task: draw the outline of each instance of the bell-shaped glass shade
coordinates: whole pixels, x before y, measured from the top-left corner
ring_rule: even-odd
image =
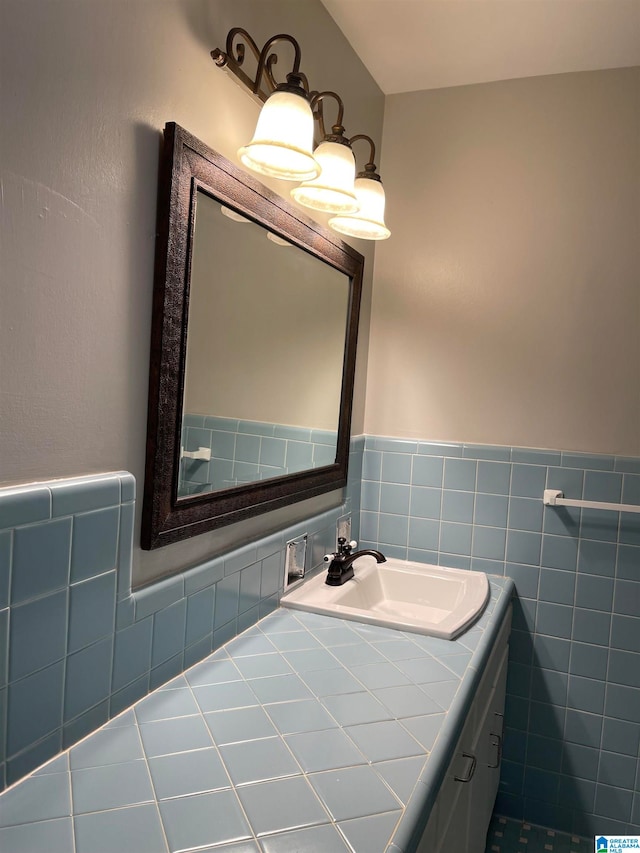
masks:
[[[329,213],[347,214],[358,211],[359,207],[354,188],[355,174],[355,161],[353,153],[349,145],[325,140],[315,149],[314,156],[321,169],[320,176],[311,181],[306,181],[291,191],[291,195],[298,203],[312,209]]]
[[[360,207],[357,213],[350,215],[333,217],[329,221],[329,226],[339,233],[363,239],[378,240],[387,239],[391,234],[384,222],[385,196],[381,181],[365,177],[360,177],[355,180],[355,191]]]
[[[276,90],[267,100],[262,108],[253,138],[247,145],[239,149],[238,154],[243,164],[258,173],[286,180],[299,181],[313,179],[320,173],[320,167],[316,162],[312,154],[313,144],[314,121],[310,105],[305,97],[288,91],[280,91]]]

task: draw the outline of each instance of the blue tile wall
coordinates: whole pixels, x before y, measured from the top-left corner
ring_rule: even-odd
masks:
[[[221,555],[144,589],[131,592],[131,574],[135,488],[133,475],[123,472],[0,489],[0,790],[10,785],[212,651],[276,608],[283,588],[285,541],[307,532],[308,536],[308,566],[317,565],[334,546],[337,518],[351,512],[353,535],[357,536],[364,438],[351,442],[349,485],[338,507],[226,554]]]
[[[332,464],[335,460],[336,432],[261,422],[237,420],[196,414],[186,414],[184,420],[184,450],[195,451],[204,446],[212,451],[210,461],[183,458],[180,470],[179,493],[183,495],[224,488],[244,481],[266,479],[301,470]]]
[[[558,488],[571,498],[640,504],[640,459],[545,450],[412,441],[367,436],[362,463],[360,544],[402,558],[511,576],[517,589],[508,684],[503,772],[496,809],[499,814],[582,835],[640,833],[640,514],[544,507],[541,499],[544,488]]]

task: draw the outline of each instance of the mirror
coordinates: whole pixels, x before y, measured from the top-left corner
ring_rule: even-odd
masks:
[[[357,329],[364,258],[333,234],[172,122],[165,129],[160,168],[150,372],[146,470],[143,505],[142,548],[155,548],[346,485]]]

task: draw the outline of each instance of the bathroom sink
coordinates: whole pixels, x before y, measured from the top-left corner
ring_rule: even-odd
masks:
[[[356,576],[339,587],[328,586],[325,582],[326,570],[303,583],[281,597],[282,606],[448,639],[453,639],[463,632],[482,612],[490,594],[487,576],[482,572],[467,571],[393,559],[378,564],[372,556],[362,556],[352,564]]]

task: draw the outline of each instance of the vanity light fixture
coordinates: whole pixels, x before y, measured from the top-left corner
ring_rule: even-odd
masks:
[[[391,236],[384,222],[385,195],[374,164],[375,148],[371,138],[362,134],[347,139],[342,123],[344,106],[338,93],[311,91],[307,78],[300,70],[301,52],[296,39],[286,33],[270,37],[261,50],[246,30],[238,27],[229,31],[224,52],[218,48],[210,52],[217,66],[229,70],[264,103],[251,142],[239,149],[238,154],[243,165],[260,174],[303,183],[290,192],[298,203],[315,210],[336,214],[328,223],[331,228],[344,234],[364,239],[380,240]],[[278,84],[272,71],[279,58],[273,50],[280,42],[288,42],[294,49],[293,68],[286,76],[287,82]],[[355,160],[350,143],[362,139],[370,141],[371,156],[363,171],[355,177]],[[329,135],[325,132],[322,101],[329,96],[338,102],[338,115]],[[257,63],[256,75],[254,80],[243,69],[247,44]],[[318,122],[322,141],[313,152],[314,119]]]
[[[302,205],[312,209],[329,213],[342,214],[355,213],[360,207],[354,190],[355,174],[355,160],[349,140],[345,137],[342,122],[344,107],[341,97],[334,92],[327,91],[315,95],[312,101],[312,106],[316,107],[316,113],[322,136],[322,141],[314,151],[314,156],[321,168],[320,175],[310,181],[306,181],[291,191],[292,198]],[[324,125],[322,100],[327,97],[333,97],[338,102],[338,116],[330,134],[326,133]]]
[[[375,157],[375,147],[371,138],[361,133],[351,138],[351,143],[360,140],[367,140],[370,145],[370,158],[363,171],[359,172],[355,181],[355,193],[359,203],[359,208],[357,212],[350,214],[332,217],[329,221],[329,226],[340,233],[362,239],[379,240],[387,239],[391,234],[384,222],[385,195],[379,174],[376,172]]]

